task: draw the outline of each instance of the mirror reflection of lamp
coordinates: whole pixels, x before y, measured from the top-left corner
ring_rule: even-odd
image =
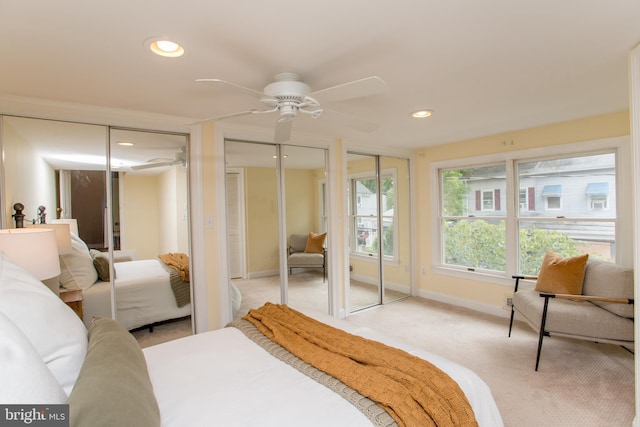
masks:
[[[37,228],[21,228],[19,229],[6,229],[0,230],[0,251],[4,252],[11,261],[22,268],[34,277],[42,282],[47,286],[57,295],[59,294],[59,287],[58,276],[61,274],[56,233],[53,229]]]

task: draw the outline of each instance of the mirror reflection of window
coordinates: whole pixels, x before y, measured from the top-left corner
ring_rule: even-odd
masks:
[[[350,310],[355,311],[375,305],[387,303],[411,295],[410,209],[408,159],[352,153],[348,154],[350,233],[350,255],[349,259],[350,279]]]

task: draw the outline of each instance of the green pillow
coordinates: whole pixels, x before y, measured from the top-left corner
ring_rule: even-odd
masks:
[[[98,278],[102,281],[108,282],[110,279],[110,261],[108,257],[100,251],[91,248],[90,253],[93,263],[93,265],[98,275]]]
[[[68,400],[70,415],[70,426],[160,426],[160,414],[148,373],[145,358],[137,341],[126,329],[112,319],[98,317],[93,320],[89,329],[89,342],[86,357],[77,380]]]

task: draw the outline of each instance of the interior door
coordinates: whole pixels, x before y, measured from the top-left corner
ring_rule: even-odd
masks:
[[[226,196],[228,227],[229,267],[229,277],[232,279],[242,279],[246,278],[245,267],[245,246],[244,213],[244,174],[243,169],[229,168],[226,174]]]

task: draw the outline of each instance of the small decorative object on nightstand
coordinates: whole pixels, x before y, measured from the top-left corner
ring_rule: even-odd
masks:
[[[71,308],[72,308],[77,315],[83,320],[83,295],[81,290],[71,290],[69,291],[61,291],[59,295],[62,300]]]

